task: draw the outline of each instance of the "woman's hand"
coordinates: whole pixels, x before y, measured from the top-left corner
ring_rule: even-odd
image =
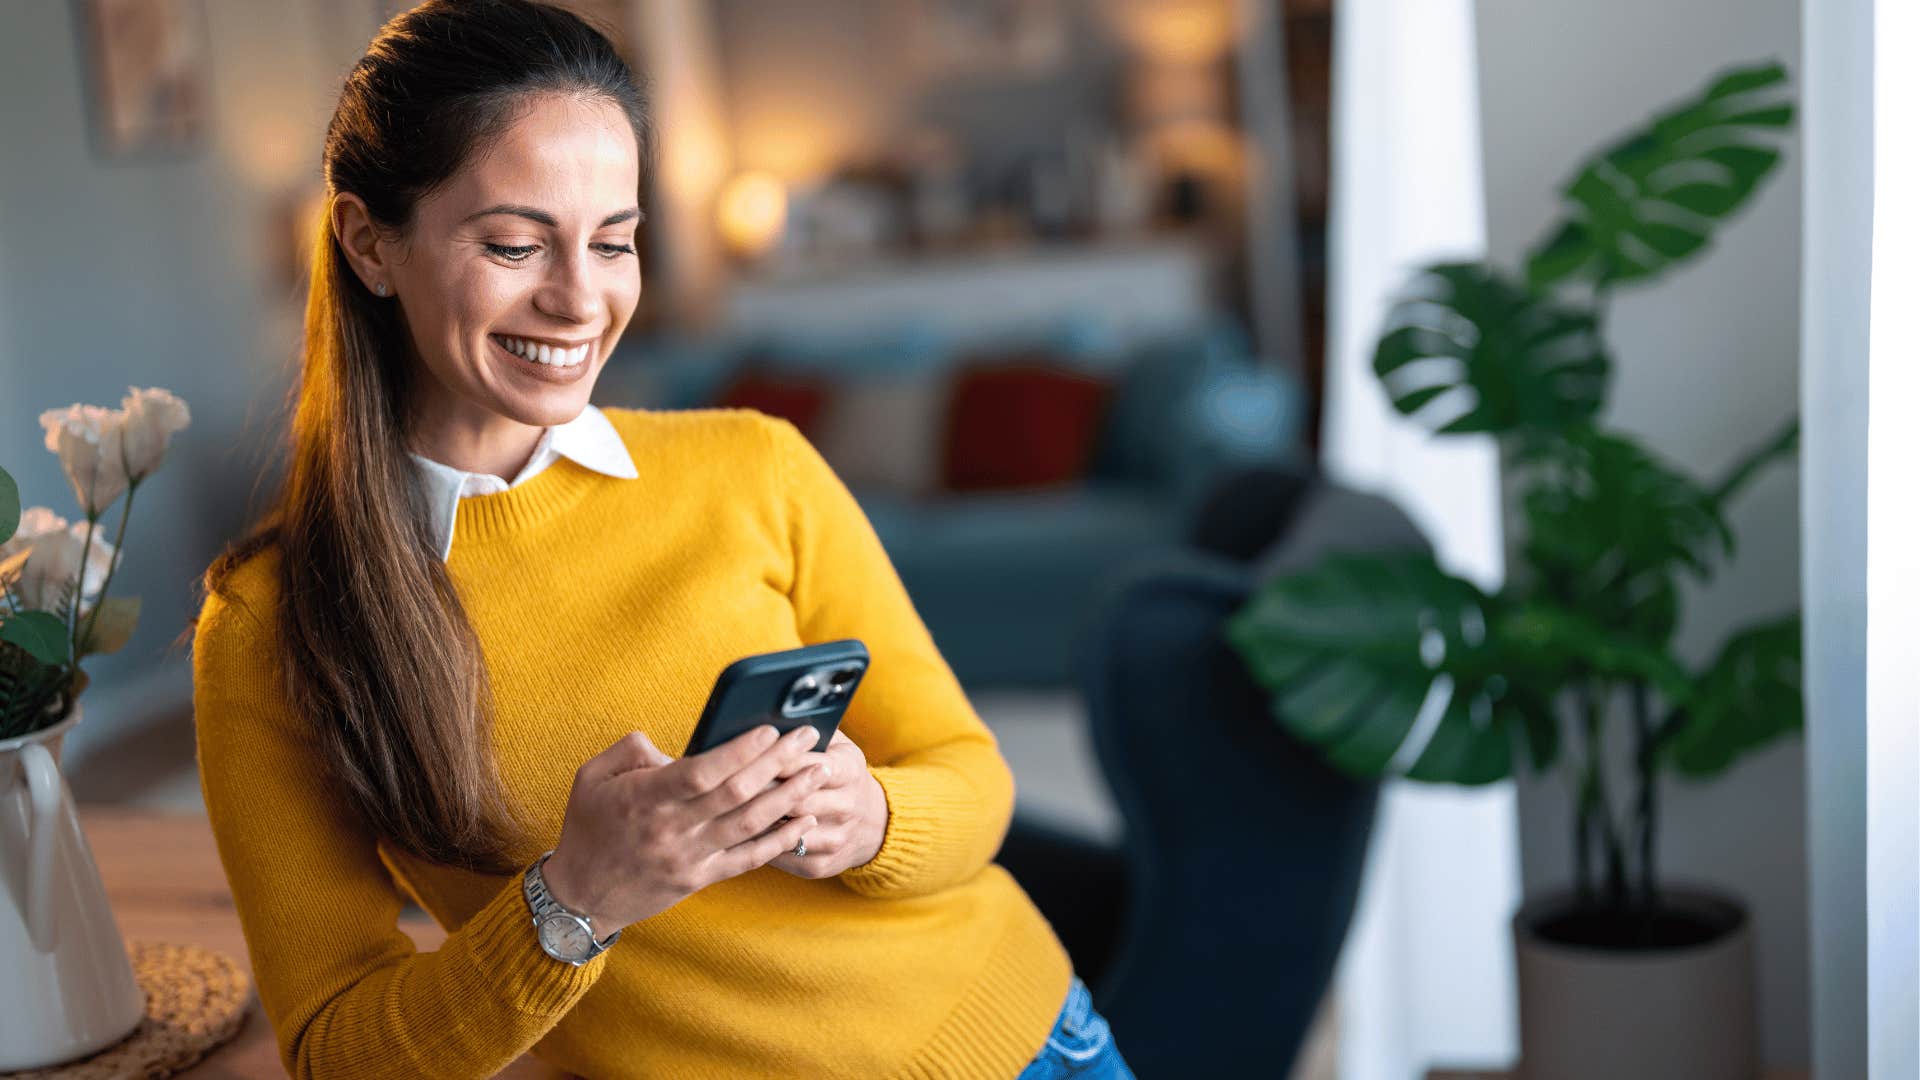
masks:
[[[582,765],[576,773],[558,843],[543,872],[551,895],[563,906],[591,917],[599,938],[664,910],[700,889],[768,863],[820,826],[800,802],[819,787],[834,764],[812,751],[818,732],[806,727],[778,739],[772,725],[762,725],[715,748],[677,760],[656,749],[642,732],[633,732]]]
[[[852,740],[836,729],[825,751],[807,757],[824,757],[831,764],[832,775],[797,803],[791,814],[812,816],[818,823],[803,830],[807,854],[799,857],[792,852],[794,841],[768,864],[802,878],[823,879],[868,862],[878,853],[888,822],[889,809],[885,793],[871,773],[864,754]]]

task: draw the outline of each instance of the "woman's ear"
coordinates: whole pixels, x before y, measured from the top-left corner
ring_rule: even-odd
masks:
[[[382,248],[380,232],[362,198],[349,192],[340,192],[334,197],[330,210],[330,220],[333,234],[350,265],[366,287],[380,296],[392,295],[394,288],[390,273],[391,265]]]

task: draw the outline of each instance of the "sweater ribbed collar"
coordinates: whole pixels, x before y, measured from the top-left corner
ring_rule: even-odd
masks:
[[[498,477],[467,472],[414,453],[410,455],[416,465],[430,513],[429,526],[442,559],[449,556],[455,534],[479,540],[531,524],[572,504],[595,474],[622,479],[638,478],[638,471],[623,439],[603,412],[589,403],[576,419],[545,429],[528,463],[510,483]],[[562,461],[580,466],[579,470],[564,468]]]

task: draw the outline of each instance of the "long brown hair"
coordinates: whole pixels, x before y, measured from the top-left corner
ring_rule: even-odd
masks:
[[[323,214],[311,264],[301,375],[293,396],[286,478],[274,506],[251,533],[225,550],[205,574],[207,592],[220,595],[232,570],[270,545],[280,551],[277,627],[280,665],[291,707],[316,730],[334,779],[370,828],[396,847],[430,861],[493,873],[513,873],[512,853],[531,827],[505,790],[491,749],[492,702],[480,645],[429,533],[425,503],[409,456],[407,402],[420,366],[396,303],[373,296],[349,267]],[[430,0],[386,23],[347,79],[327,133],[323,158],[329,204],[342,191],[360,196],[379,227],[403,234],[417,205],[508,123],[530,95],[553,92],[594,96],[618,105],[631,122],[644,165],[651,153],[644,98],[629,68],[602,34],[567,11],[526,0]]]

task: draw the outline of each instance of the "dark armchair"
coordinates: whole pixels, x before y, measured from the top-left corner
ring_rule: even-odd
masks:
[[[1327,989],[1353,913],[1377,798],[1377,785],[1341,775],[1272,722],[1268,702],[1220,635],[1223,621],[1246,601],[1262,573],[1331,546],[1376,546],[1384,536],[1419,544],[1419,536],[1391,506],[1281,469],[1256,469],[1229,477],[1206,501],[1190,534],[1192,547],[1139,566],[1112,584],[1078,651],[1093,746],[1124,820],[1124,842],[1115,848],[1016,815],[998,860],[1016,876],[1054,926],[1139,1076],[1286,1075]],[[1340,526],[1347,519],[1366,522],[1357,536]]]

